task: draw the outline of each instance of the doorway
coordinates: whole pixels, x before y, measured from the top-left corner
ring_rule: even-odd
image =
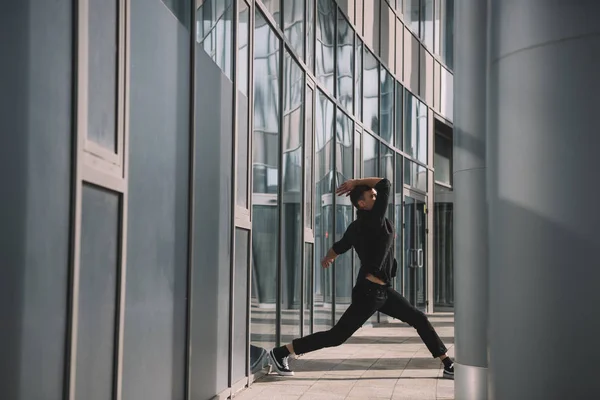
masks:
[[[407,190],[403,200],[404,216],[404,294],[411,304],[423,311],[427,308],[427,297],[426,288],[427,276],[426,269],[427,220],[426,197],[420,194]]]

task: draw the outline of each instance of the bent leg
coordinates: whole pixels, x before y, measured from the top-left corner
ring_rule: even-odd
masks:
[[[422,340],[435,359],[446,354],[447,349],[428,319],[425,314],[410,304],[407,299],[391,288],[389,288],[387,300],[385,304],[381,307],[379,311],[387,315],[405,322],[416,329]]]

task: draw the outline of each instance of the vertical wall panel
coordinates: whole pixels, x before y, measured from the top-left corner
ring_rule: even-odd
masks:
[[[3,33],[0,38],[3,59],[8,61],[0,64],[0,110],[0,179],[2,186],[0,197],[0,265],[0,378],[1,398],[14,400],[29,399],[62,400],[66,326],[69,249],[71,136],[72,44],[72,1],[34,2],[30,0],[3,2],[0,8],[0,25]]]
[[[189,116],[190,33],[160,0],[131,0],[131,51],[129,181],[128,225],[127,240],[127,278],[123,370],[123,399],[140,400],[183,399],[185,378],[187,257]]]
[[[249,230],[239,229],[235,229],[235,274],[234,295],[233,346],[232,383],[237,382],[245,376],[246,358],[246,347],[248,331],[247,326],[247,275],[249,264]]]

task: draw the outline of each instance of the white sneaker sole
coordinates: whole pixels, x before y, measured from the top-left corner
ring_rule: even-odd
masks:
[[[283,376],[294,376],[294,372],[292,371],[287,371],[281,370],[278,366],[276,362],[272,351],[270,351],[268,355],[271,362],[271,367],[278,375]]]

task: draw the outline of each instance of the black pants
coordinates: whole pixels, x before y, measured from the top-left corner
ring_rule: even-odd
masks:
[[[378,285],[365,279],[354,287],[352,295],[352,303],[334,327],[327,331],[315,333],[293,341],[294,353],[303,354],[327,347],[339,346],[349,338],[377,311],[402,321],[415,328],[434,358],[440,357],[448,351],[424,313],[415,308],[402,296],[391,287]]]

